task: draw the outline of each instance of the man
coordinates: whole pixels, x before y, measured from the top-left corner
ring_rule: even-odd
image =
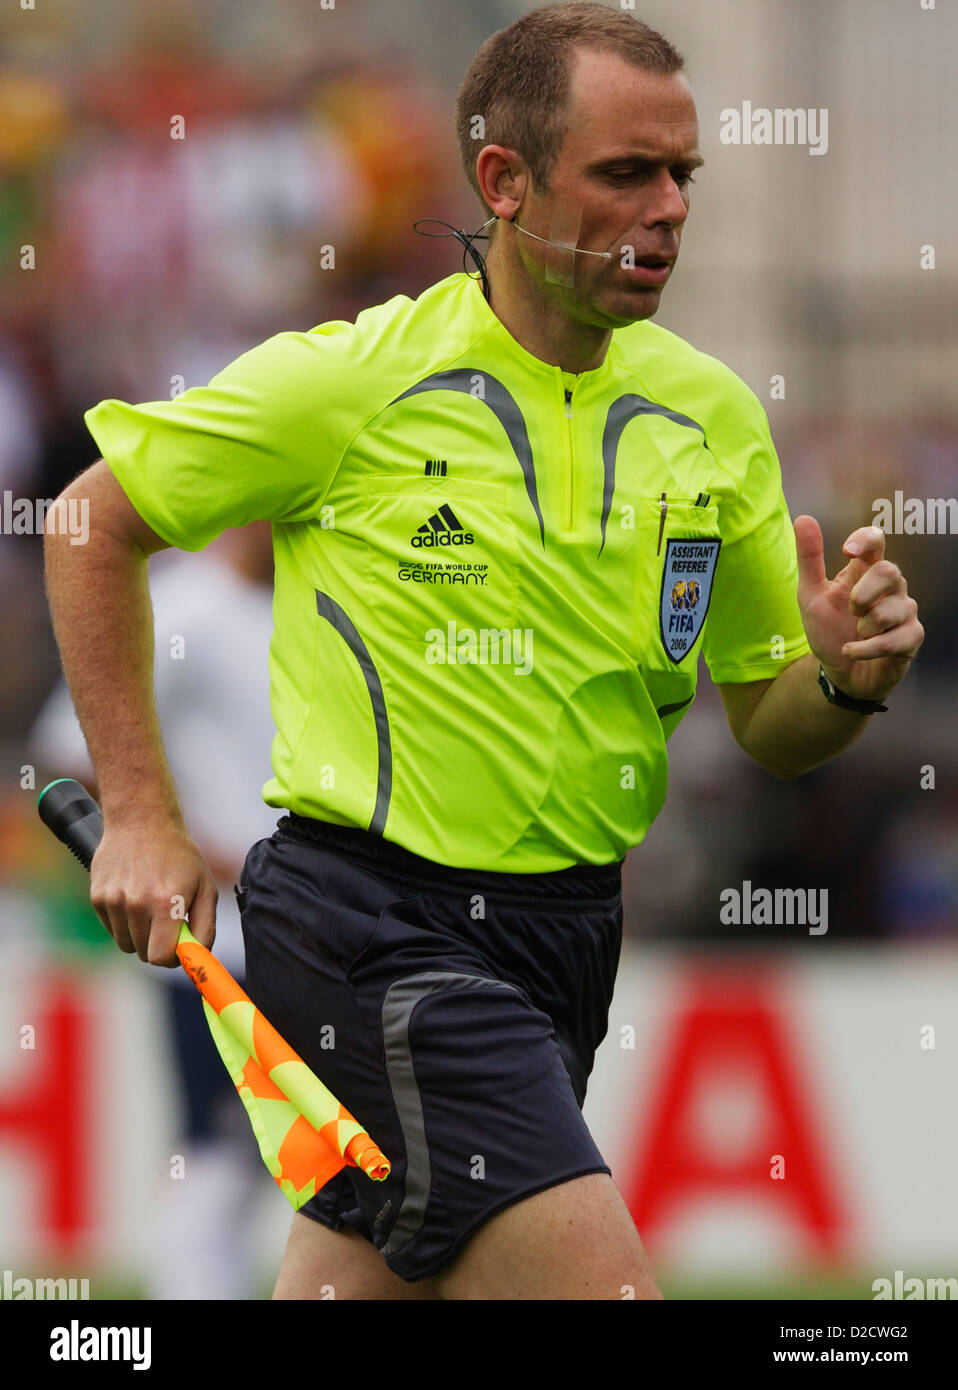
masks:
[[[595,1049],[604,1035],[621,938],[620,863],[660,810],[666,791],[666,743],[694,697],[696,655],[703,650],[739,744],[767,769],[790,779],[849,745],[903,674],[924,637],[912,601],[875,528],[861,527],[844,543],[850,564],[829,582],[817,522],[801,517],[792,532],[765,413],[732,371],[649,322],[677,255],[698,155],[695,107],[675,49],[625,13],[579,4],[538,9],[483,44],[459,92],[458,125],[467,174],[497,222],[486,269],[491,298],[465,273],[308,333],[280,333],[172,403],[103,402],[86,416],[105,458],[67,490],[94,496],[95,531],[84,555],[49,538],[49,594],[65,667],[100,779],[106,831],[92,868],[91,901],[123,950],[170,965],[177,936],[166,903],[183,893],[197,937],[212,941],[215,889],[182,821],[152,712],[144,556],[168,543],[195,551],[226,527],[273,519],[276,579],[271,675],[277,734],[265,801],[289,810],[273,837],[252,846],[240,886],[250,996],[378,1141],[395,1166],[381,1187],[348,1169],[295,1216],[275,1298],[366,1298],[661,1298],[636,1229],[580,1114]]]

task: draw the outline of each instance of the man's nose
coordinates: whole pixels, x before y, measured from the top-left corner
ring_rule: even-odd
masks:
[[[650,227],[664,222],[672,226],[680,226],[687,218],[689,209],[681,190],[668,170],[660,169],[655,180],[648,187],[648,198],[643,221],[645,226]]]

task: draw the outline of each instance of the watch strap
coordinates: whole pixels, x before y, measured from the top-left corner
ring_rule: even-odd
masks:
[[[818,682],[827,700],[838,707],[864,715],[887,711],[888,706],[877,701],[858,699],[838,689],[826,674],[820,662]]]

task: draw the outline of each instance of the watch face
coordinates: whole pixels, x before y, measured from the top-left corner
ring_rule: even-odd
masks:
[[[827,700],[831,703],[838,705],[851,698],[842,695],[834,684],[825,673],[821,671],[819,681]]]

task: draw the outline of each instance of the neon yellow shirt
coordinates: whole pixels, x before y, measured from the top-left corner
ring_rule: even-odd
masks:
[[[84,416],[106,462],[144,520],[171,546],[198,551],[224,530],[264,518],[273,521],[275,564],[274,631],[270,655],[271,702],[277,731],[264,801],[320,819],[363,827],[434,861],[453,866],[528,873],[617,860],[641,840],[666,799],[668,741],[694,698],[700,650],[716,683],[772,678],[809,648],[799,615],[794,537],[765,412],[755,395],[729,368],[647,319],[614,332],[602,366],[575,376],[543,362],[519,345],[489,308],[477,280],[458,272],[412,300],[403,294],[345,320],[277,334],[174,400],[133,405],[106,399]]]

